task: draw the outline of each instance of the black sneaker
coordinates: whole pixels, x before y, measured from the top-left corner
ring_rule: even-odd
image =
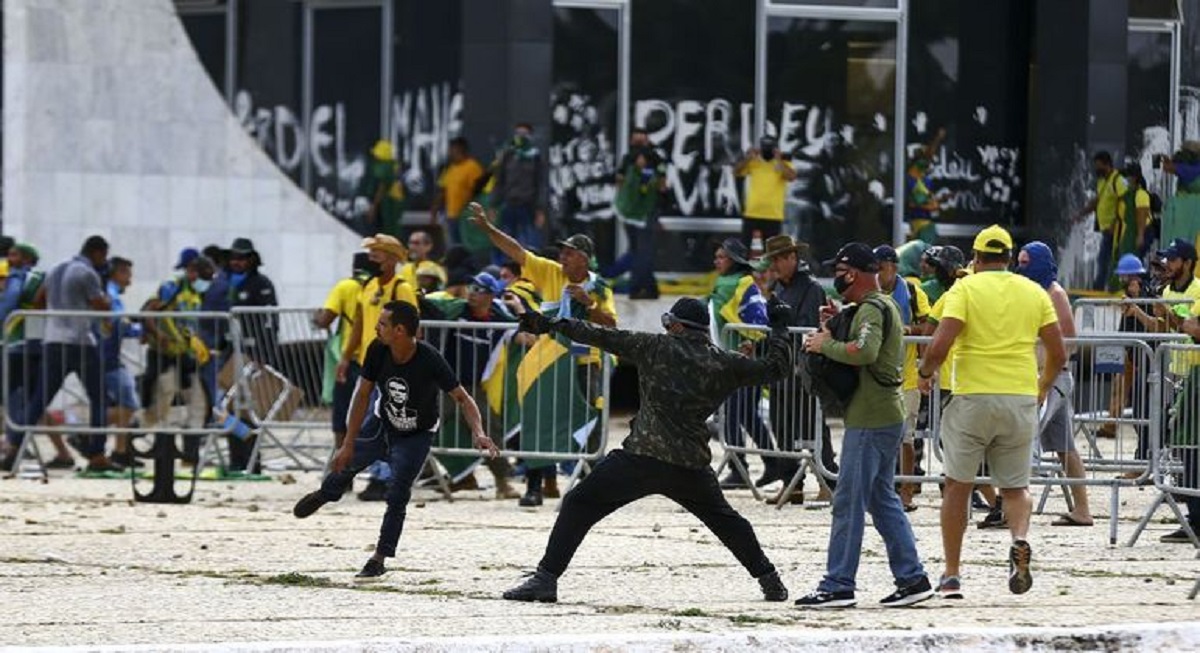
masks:
[[[387,570],[382,562],[370,557],[365,564],[361,571],[355,575],[355,579],[375,579],[384,575]]]
[[[805,608],[822,609],[850,608],[856,606],[855,592],[851,591],[828,592],[819,590],[815,590],[807,595],[795,601],[796,606]]]
[[[313,491],[301,498],[295,505],[293,509],[293,513],[295,517],[302,519],[312,515],[329,501],[318,491]]]
[[[978,529],[1000,529],[1007,528],[1007,521],[1002,509],[998,506],[991,509],[984,519],[977,523]]]
[[[543,497],[541,491],[529,490],[519,499],[518,504],[521,507],[537,507],[543,505]]]
[[[914,605],[932,597],[935,593],[927,577],[923,578],[907,587],[897,589],[895,592],[881,600],[880,604],[886,607],[902,607]]]
[[[757,578],[763,594],[764,600],[770,602],[782,602],[787,600],[789,595],[786,587],[783,583],[777,571],[776,570]]]
[[[942,576],[939,582],[938,591],[944,599],[964,599],[961,580],[958,576]]]
[[[387,492],[387,483],[383,481],[372,479],[364,490],[356,494],[359,501],[385,501]]]
[[[1030,567],[1032,552],[1030,545],[1025,540],[1015,540],[1010,547],[1009,562],[1010,567],[1009,576],[1009,590],[1014,594],[1023,594],[1029,591],[1033,582]]]
[[[748,489],[749,485],[736,470],[731,469],[719,483],[721,489]]]
[[[1192,541],[1186,529],[1182,528],[1182,527],[1174,531],[1165,535],[1161,536],[1159,541],[1165,543],[1191,543]],[[1192,526],[1194,531],[1200,527]]]
[[[557,602],[557,578],[549,572],[539,569],[520,585],[503,593],[502,598],[506,600],[515,601],[553,603]]]

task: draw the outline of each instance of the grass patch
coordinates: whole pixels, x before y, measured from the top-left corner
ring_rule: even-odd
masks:
[[[738,614],[727,617],[732,624],[745,625],[768,624],[783,625],[787,625],[791,622],[775,618],[744,614]]]
[[[699,608],[688,608],[684,610],[672,612],[671,615],[678,617],[709,617],[713,616]]]
[[[300,587],[317,587],[321,588],[330,587],[334,584],[330,579],[323,577],[319,577],[293,572],[283,574],[279,574],[260,579],[262,584],[277,585]]]

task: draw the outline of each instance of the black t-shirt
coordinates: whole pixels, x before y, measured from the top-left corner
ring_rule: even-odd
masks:
[[[403,434],[434,430],[438,427],[440,413],[439,406],[440,392],[450,392],[461,384],[439,351],[424,342],[418,342],[416,352],[408,362],[400,365],[393,360],[389,347],[377,340],[369,346],[362,371],[362,377],[375,383],[380,395],[372,411],[390,433]]]

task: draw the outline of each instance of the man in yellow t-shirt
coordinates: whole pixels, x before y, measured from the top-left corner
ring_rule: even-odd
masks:
[[[558,243],[560,249],[557,261],[546,259],[526,250],[516,239],[502,231],[490,220],[481,205],[473,203],[470,207],[473,216],[469,219],[483,231],[498,250],[520,266],[524,278],[532,282],[543,299],[540,309],[543,314],[580,319],[608,327],[616,327],[617,313],[612,291],[592,269],[594,246],[591,239],[583,234],[576,234]],[[601,359],[599,349],[591,347],[576,355],[579,386],[586,392],[589,404],[599,410],[601,400]],[[528,492],[521,505],[540,505],[541,495],[534,489],[539,487],[543,470],[530,465],[526,475]],[[588,450],[593,452],[598,444],[599,423],[588,438]],[[546,480],[554,478],[552,469]]]
[[[784,216],[785,202],[788,184],[795,179],[797,175],[790,163],[784,160],[782,151],[778,148],[775,139],[764,136],[760,141],[760,149],[750,149],[736,167],[735,176],[747,178],[742,225],[742,241],[751,244],[756,232],[762,241],[781,233]]]
[[[431,205],[430,214],[430,224],[438,224],[438,211],[444,208],[449,243],[458,244],[462,242],[459,218],[467,204],[475,196],[475,187],[485,173],[480,163],[470,155],[468,141],[463,137],[457,137],[449,141],[448,156],[449,162],[438,181],[438,192]]]
[[[1032,502],[1028,489],[1033,441],[1038,425],[1038,409],[1068,358],[1050,296],[1036,283],[1007,271],[1013,255],[1013,238],[996,224],[981,231],[974,240],[974,274],[960,280],[943,297],[944,313],[918,371],[922,392],[929,392],[934,371],[943,362],[952,344],[959,345],[954,357],[952,388],[954,395],[943,415],[941,434],[946,476],[941,521],[946,569],[939,586],[944,596],[961,598],[960,562],[962,542],[976,470],[986,458],[994,485],[1000,489],[1011,536],[1009,590],[1021,595],[1031,588],[1030,562],[1032,554],[1027,538]],[[1045,364],[1039,376],[1036,349],[1039,340],[1045,350]]]
[[[344,341],[341,357],[337,367],[337,382],[348,383],[352,373],[357,374],[365,362],[366,352],[377,336],[376,328],[385,305],[393,301],[400,301],[419,306],[414,288],[402,279],[398,273],[398,268],[406,253],[404,246],[394,237],[384,233],[363,239],[361,247],[367,250],[369,260],[376,267],[375,274],[361,289],[348,338]],[[371,481],[366,490],[358,494],[359,499],[365,501],[385,501],[389,467],[384,464],[371,465]],[[378,428],[368,422],[377,421],[372,412],[360,432],[363,438],[373,438]]]
[[[1102,235],[1101,247],[1098,257],[1097,274],[1093,283],[1093,290],[1103,290],[1107,288],[1113,263],[1113,249],[1115,245],[1115,231],[1119,221],[1119,207],[1128,191],[1128,184],[1115,168],[1110,152],[1100,151],[1093,156],[1094,169],[1097,180],[1096,195],[1075,217],[1075,221],[1080,222],[1094,211],[1096,228]]]
[[[372,266],[367,252],[359,252],[354,255],[351,276],[340,280],[330,291],[323,306],[313,318],[314,325],[322,329],[328,329],[336,319],[338,323],[337,332],[330,337],[332,351],[340,354],[349,338],[358,309],[360,296],[366,283],[374,276],[371,271]],[[340,446],[347,430],[346,422],[351,398],[358,376],[357,365],[352,365],[344,382],[336,381],[336,359],[331,366],[327,357],[325,367],[334,377],[331,400],[332,406],[332,429],[335,436],[335,446]]]

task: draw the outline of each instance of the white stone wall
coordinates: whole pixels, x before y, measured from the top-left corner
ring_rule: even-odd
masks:
[[[282,305],[317,306],[337,279],[347,275],[359,237],[320,209],[270,161],[240,127],[198,59],[169,0],[4,0],[3,215],[5,233],[40,247],[44,268],[74,254],[88,235],[101,234],[110,241],[113,253],[135,261],[135,286],[128,291],[128,304],[139,305],[170,272],[180,248],[215,243],[226,247],[238,236],[250,237],[264,258],[264,272],[274,280]]]

